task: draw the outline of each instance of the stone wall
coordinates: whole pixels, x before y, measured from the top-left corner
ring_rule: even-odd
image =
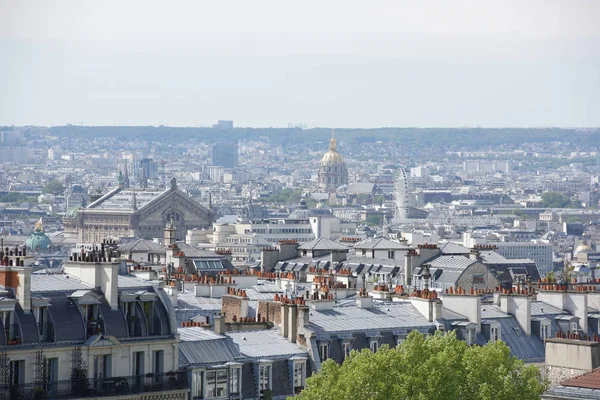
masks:
[[[259,301],[257,313],[261,316],[261,320],[264,317],[267,321],[271,322],[275,325],[281,325],[281,309],[282,303],[273,301]]]

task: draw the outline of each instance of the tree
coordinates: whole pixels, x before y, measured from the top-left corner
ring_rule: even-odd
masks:
[[[542,194],[543,207],[554,208],[582,208],[581,201],[577,200],[573,200],[564,194],[559,192],[547,192]]]
[[[62,183],[55,179],[50,181],[49,181],[43,189],[43,193],[47,193],[57,195],[64,194],[65,189]]]
[[[393,349],[383,346],[374,354],[366,348],[360,352],[353,351],[348,359],[340,366],[332,360],[327,360],[322,366],[321,370],[308,379],[306,387],[298,397],[302,400],[387,399],[447,399],[482,400],[501,399],[538,399],[547,387],[547,383],[541,377],[539,369],[534,366],[525,366],[522,361],[510,355],[510,350],[502,340],[482,346],[469,346],[463,341],[457,339],[454,332],[445,333],[439,332],[432,336],[425,337],[417,331],[412,331],[403,344]]]

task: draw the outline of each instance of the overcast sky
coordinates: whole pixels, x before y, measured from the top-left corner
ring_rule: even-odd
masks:
[[[302,123],[312,126],[359,127],[403,126],[436,127],[477,126],[600,126],[600,1],[504,0],[375,1],[333,0],[271,1],[251,0],[174,1],[0,0],[0,125],[61,125],[66,124],[207,126],[219,119],[233,119],[236,126],[266,127]]]

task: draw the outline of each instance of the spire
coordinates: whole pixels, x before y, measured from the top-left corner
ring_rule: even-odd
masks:
[[[337,146],[336,144],[335,133],[333,128],[332,130],[332,137],[331,137],[329,149],[333,151],[336,151]]]

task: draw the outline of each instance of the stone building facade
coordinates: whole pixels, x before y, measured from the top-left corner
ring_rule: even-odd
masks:
[[[196,228],[203,229],[211,225],[211,214],[209,210],[192,199],[178,188],[175,179],[172,179],[170,188],[163,191],[144,189],[126,189],[122,184],[86,207],[69,210],[64,218],[65,232],[77,237],[80,242],[89,243],[100,243],[105,239],[131,237],[150,239],[157,237],[162,237],[163,230],[168,221],[176,229],[176,240],[184,240],[187,230]]]

